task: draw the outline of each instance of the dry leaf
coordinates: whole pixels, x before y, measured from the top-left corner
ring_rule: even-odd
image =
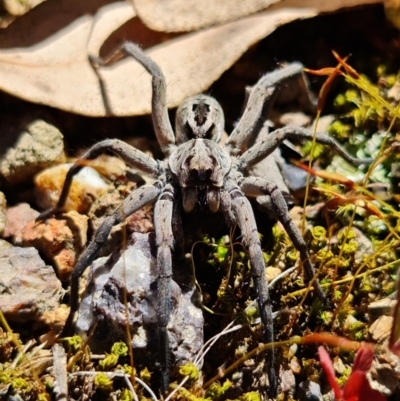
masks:
[[[106,38],[124,23],[135,16],[133,8],[127,3],[123,1],[111,3],[105,0],[88,0],[84,2],[77,0],[49,0],[16,21],[0,34],[0,88],[4,91],[32,102],[43,104],[82,114],[100,116],[105,114],[98,79],[88,61],[88,53],[96,54]]]
[[[232,5],[232,0],[204,0],[200,1],[194,0],[133,0],[137,14],[151,29],[170,32],[197,30],[209,26],[234,21],[240,18],[260,11],[270,6],[275,3],[281,2],[281,0],[253,0],[237,1]]]
[[[5,10],[10,14],[14,16],[20,16],[26,13],[33,8],[45,0],[26,0],[22,1],[18,0],[3,0],[3,4],[2,4]]]
[[[378,1],[350,1],[302,0],[244,0],[240,1],[224,0],[204,0],[200,1],[194,0],[133,0],[137,14],[151,29],[169,32],[175,32],[197,30],[209,26],[234,21],[272,6],[276,3],[279,3],[272,9],[293,8],[313,8],[318,12],[327,12],[360,4],[374,3]]]
[[[14,23],[0,34],[0,89],[30,101],[89,116],[103,116],[107,114],[98,78],[88,62],[88,54],[96,55],[102,42],[114,31],[135,15],[132,7],[126,2],[111,2],[103,0],[88,0],[84,3],[78,0],[48,0]],[[337,0],[322,4],[317,0],[307,2],[310,7],[295,7],[296,2],[292,0],[277,4],[266,11],[237,21],[181,36],[153,47],[146,52],[162,67],[168,84],[168,103],[170,107],[177,106],[185,97],[204,91],[252,45],[275,30],[278,26],[294,20],[312,17],[323,11],[365,3],[374,3],[378,0],[350,1]],[[111,114],[118,116],[125,116],[150,113],[150,77],[135,61],[126,59],[111,67],[99,68],[99,74],[103,79]],[[128,39],[141,43],[135,32]]]

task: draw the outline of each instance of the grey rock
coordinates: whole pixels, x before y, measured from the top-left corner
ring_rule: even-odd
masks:
[[[299,388],[298,393],[299,401],[323,401],[323,397],[321,391],[320,385],[317,383],[309,380],[305,380],[299,384]]]
[[[323,401],[335,401],[335,398],[333,390],[330,390],[329,392],[323,395]]]
[[[59,281],[56,276],[52,267],[46,265],[40,257],[37,250],[33,248],[29,248],[11,247],[8,246],[4,247],[0,247],[0,307],[6,318],[11,321],[22,322],[33,320],[38,321],[45,320],[44,315],[46,312],[54,310],[59,307],[61,298],[64,292]]]
[[[384,352],[375,356],[370,372],[366,375],[372,388],[377,390],[386,396],[388,396],[399,391],[400,387],[400,360],[395,354],[389,351]]]
[[[293,396],[295,390],[296,382],[295,376],[292,371],[293,370],[289,369],[280,372],[281,387],[281,391],[285,393],[288,393],[288,395]]]
[[[388,316],[392,316],[393,314],[394,309],[397,303],[397,301],[396,297],[392,297],[393,293],[390,296],[383,299],[382,299],[369,303],[368,308],[369,315],[371,319],[371,321],[374,321],[383,315]],[[396,296],[397,292],[393,294]]]
[[[134,233],[133,237],[135,242],[126,249],[120,257],[103,257],[96,260],[91,267],[88,279],[88,285],[79,310],[79,316],[76,326],[81,333],[87,333],[94,321],[95,315],[98,321],[97,328],[91,347],[92,349],[104,352],[104,346],[126,337],[126,324],[130,329],[136,362],[145,361],[147,366],[154,360],[154,355],[158,353],[157,322],[156,306],[158,301],[156,283],[157,273],[155,259],[151,251],[151,234]],[[168,327],[171,350],[176,366],[192,361],[203,345],[203,330],[204,320],[201,308],[195,304],[197,293],[194,283],[185,284],[182,288],[173,280],[172,293],[172,300],[173,310]],[[127,306],[122,300],[127,299]]]
[[[8,238],[15,239],[16,236],[18,236],[28,223],[34,221],[39,214],[39,212],[33,209],[29,204],[25,203],[21,203],[19,204],[8,208],[6,212],[6,224],[4,228],[3,237]]]
[[[352,229],[355,233],[355,238],[357,242],[358,246],[357,250],[355,253],[355,262],[358,264],[362,263],[362,262],[366,256],[371,255],[375,252],[374,247],[371,240],[366,237],[362,231],[355,227],[352,227]]]
[[[0,149],[8,149],[0,156],[0,175],[10,184],[15,184],[31,178],[39,171],[51,165],[65,160],[63,138],[63,136],[57,128],[42,120],[33,120],[18,129],[14,127],[11,131],[4,123],[1,127],[0,138]]]
[[[391,334],[392,328],[395,319],[391,316],[387,316],[383,315],[376,320],[371,324],[368,330],[369,334],[373,341],[382,344],[387,340],[388,340]]]
[[[7,241],[2,239],[0,239],[0,248],[9,248],[13,247],[13,245]]]
[[[84,215],[80,214],[75,211],[71,211],[64,214],[62,218],[49,218],[44,221],[38,222],[32,220],[18,233],[14,239],[14,244],[19,246],[28,247],[35,247],[41,254],[45,260],[49,262],[54,266],[58,278],[63,281],[68,280],[73,269],[77,262],[79,255],[83,249],[87,241],[88,218]]]

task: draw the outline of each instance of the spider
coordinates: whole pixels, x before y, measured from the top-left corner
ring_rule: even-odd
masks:
[[[299,254],[307,279],[313,280],[315,273],[306,245],[298,229],[290,217],[284,194],[273,180],[251,174],[251,169],[270,155],[284,140],[293,138],[313,140],[313,132],[303,128],[287,126],[265,135],[254,145],[254,138],[260,131],[263,110],[271,100],[280,83],[294,76],[302,76],[302,64],[293,63],[265,75],[249,90],[247,102],[242,116],[224,146],[219,145],[224,129],[224,116],[221,106],[214,98],[201,94],[187,99],[177,110],[175,135],[168,116],[166,101],[166,82],[160,67],[136,45],[126,41],[118,51],[132,57],[143,66],[152,77],[152,117],[155,133],[165,159],[161,161],[155,160],[137,149],[117,139],[103,140],[89,149],[80,159],[92,159],[109,150],[122,158],[124,162],[157,179],[152,185],[145,185],[133,191],[113,213],[105,219],[88,246],[81,255],[71,275],[70,313],[66,322],[62,335],[70,332],[79,303],[79,279],[87,267],[91,265],[107,238],[113,226],[120,223],[137,210],[149,204],[154,204],[154,221],[157,250],[158,329],[162,370],[162,390],[167,390],[169,379],[169,343],[167,326],[171,312],[172,255],[181,235],[180,210],[189,213],[196,208],[209,213],[222,213],[228,225],[237,224],[250,258],[253,280],[257,295],[259,312],[264,328],[264,339],[266,343],[273,341],[273,323],[271,303],[265,273],[265,266],[255,218],[249,198],[255,198],[269,209],[283,225]],[[38,219],[42,220],[63,210],[73,177],[84,165],[78,161],[70,169],[66,177],[60,198],[56,206],[40,215]],[[357,159],[350,155],[333,139],[326,134],[316,134],[317,142],[327,145],[348,161],[355,165],[370,163],[369,159]],[[277,392],[278,380],[273,366],[274,354],[273,349],[267,353],[270,394],[273,398]],[[326,300],[326,296],[316,279],[313,284],[315,291],[322,300]]]

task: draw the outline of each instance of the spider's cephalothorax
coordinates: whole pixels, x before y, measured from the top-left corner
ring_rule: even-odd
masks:
[[[80,257],[71,277],[71,310],[62,335],[70,331],[79,303],[79,278],[87,267],[92,263],[113,227],[145,205],[154,204],[154,220],[157,249],[158,325],[163,382],[162,387],[167,390],[169,378],[169,344],[167,327],[172,310],[171,299],[172,259],[180,218],[176,214],[181,210],[175,203],[182,198],[184,212],[190,212],[196,207],[209,212],[223,213],[228,224],[238,224],[251,264],[253,281],[257,294],[259,311],[264,328],[264,342],[273,342],[273,324],[271,303],[265,275],[265,266],[260,241],[252,207],[248,198],[254,198],[281,222],[299,253],[308,281],[314,277],[314,269],[306,245],[298,229],[290,217],[286,201],[278,183],[279,177],[271,176],[270,171],[264,171],[260,174],[252,175],[285,139],[313,139],[313,132],[299,127],[284,127],[270,133],[260,130],[263,110],[281,82],[295,76],[302,78],[302,65],[294,63],[263,76],[249,91],[244,113],[224,146],[219,144],[224,128],[224,118],[222,110],[217,101],[209,96],[199,95],[188,99],[177,110],[175,135],[172,129],[166,105],[166,82],[161,70],[138,46],[128,42],[123,44],[119,50],[137,60],[152,75],[152,111],[153,123],[157,139],[165,156],[165,161],[158,162],[137,149],[119,140],[105,140],[95,145],[83,155],[81,159],[93,159],[105,151],[111,151],[118,155],[128,164],[157,179],[154,184],[142,186],[131,193],[112,215],[108,216],[94,235],[92,240]],[[56,207],[39,215],[41,220],[63,209],[73,177],[85,164],[78,161],[68,172],[60,199]],[[345,151],[328,134],[317,134],[316,140],[331,147],[334,151],[353,164],[371,163],[369,159],[362,160],[354,158]],[[278,383],[273,364],[274,350],[266,353],[271,397],[276,395]],[[314,282],[314,288],[322,300],[327,299],[318,282]]]
[[[181,144],[191,139],[199,138],[210,139],[216,142],[220,141],[224,128],[224,115],[221,107],[217,101],[209,96],[200,94],[187,100],[178,108],[176,116],[176,143]]]
[[[178,111],[177,124],[178,128],[182,123],[180,133],[186,140],[172,152],[169,158],[169,168],[182,191],[183,207],[186,212],[191,212],[197,203],[203,209],[208,209],[212,212],[220,211],[221,201],[221,192],[231,167],[231,160],[228,152],[222,148],[218,144],[223,128],[223,116],[222,111],[214,99],[207,96],[202,95],[187,100]],[[184,116],[188,117],[185,125],[183,120]],[[201,113],[201,118],[196,118]]]

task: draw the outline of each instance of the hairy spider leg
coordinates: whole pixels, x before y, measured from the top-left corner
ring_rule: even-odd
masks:
[[[231,197],[231,203],[234,216],[242,234],[244,246],[248,249],[251,266],[252,276],[256,290],[259,310],[261,320],[264,326],[264,343],[272,343],[274,339],[273,320],[271,302],[265,271],[265,265],[258,231],[253,211],[250,202],[236,184],[231,181],[226,185]],[[275,398],[277,394],[278,384],[274,361],[274,347],[266,352],[268,377],[269,381],[269,392],[271,397]]]
[[[167,184],[155,205],[154,214],[156,218],[154,219],[157,249],[157,284],[158,302],[157,306],[159,338],[160,342],[160,356],[162,368],[162,390],[165,394],[169,386],[170,350],[167,326],[170,319],[172,310],[171,299],[172,259],[172,253],[174,246],[174,237],[172,225],[174,209],[174,189],[171,184]]]

